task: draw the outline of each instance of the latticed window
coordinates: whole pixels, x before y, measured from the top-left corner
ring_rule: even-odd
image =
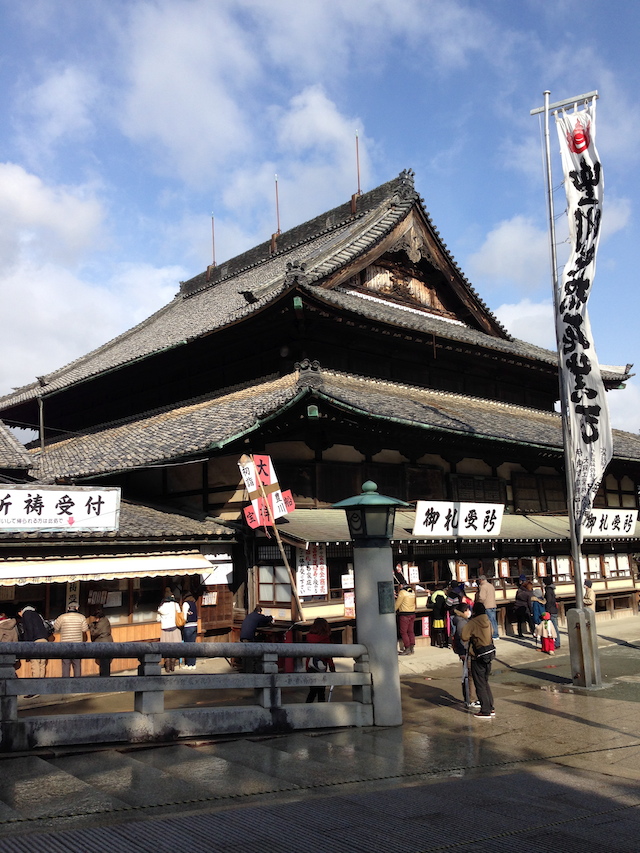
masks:
[[[504,481],[496,477],[487,477],[456,475],[451,475],[450,479],[452,494],[452,499],[456,501],[471,502],[505,503],[505,486]]]
[[[513,473],[512,480],[515,510],[523,512],[566,512],[566,501],[564,489],[564,479],[560,476],[553,476],[518,473]]]

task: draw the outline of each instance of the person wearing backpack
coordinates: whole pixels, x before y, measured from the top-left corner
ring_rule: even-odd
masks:
[[[470,675],[470,664],[468,650],[468,643],[463,642],[461,638],[461,632],[471,616],[471,609],[467,601],[462,601],[455,608],[451,617],[453,626],[452,649],[459,658],[462,664],[462,690],[463,700],[467,709],[475,711],[480,709],[480,704],[477,700]]]
[[[52,633],[49,627],[45,622],[42,616],[30,605],[25,605],[19,611],[22,628],[21,640],[23,641],[43,643],[47,642]],[[32,678],[46,677],[47,659],[40,659],[32,658],[30,661]]]
[[[489,719],[495,716],[493,697],[489,682],[491,670],[491,658],[495,656],[495,649],[493,645],[492,626],[483,603],[476,601],[473,606],[472,616],[463,628],[460,636],[462,641],[469,643],[469,653],[471,668],[471,673],[481,707],[475,716],[482,719]]]

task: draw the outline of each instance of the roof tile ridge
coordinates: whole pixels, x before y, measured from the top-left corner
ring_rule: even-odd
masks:
[[[67,364],[51,372],[38,377],[36,382],[29,383],[16,389],[10,394],[0,397],[0,408],[4,401],[8,401],[16,396],[31,390],[35,391],[34,397],[45,396],[47,393],[47,388],[53,380],[62,377],[76,366],[88,360],[120,343],[128,337],[138,333],[142,329],[179,302],[179,293],[169,302],[139,323],[96,348],[73,360]],[[84,379],[102,373],[104,369],[89,373]],[[135,356],[128,361],[136,361]]]
[[[223,282],[234,278],[250,270],[271,262],[274,258],[281,257],[325,235],[344,227],[378,209],[386,201],[391,205],[402,193],[407,194],[407,186],[413,187],[413,171],[405,170],[392,180],[373,188],[358,198],[363,199],[367,197],[373,198],[375,194],[387,187],[388,191],[383,195],[379,202],[368,209],[357,211],[349,214],[331,225],[316,231],[295,243],[224,275],[220,275],[215,281],[204,282],[196,289],[183,294],[183,298],[188,298]],[[280,239],[284,240],[288,234],[317,220],[327,219],[344,207],[343,203],[310,219],[291,228],[279,235]],[[228,259],[217,266],[217,270],[259,247],[253,247],[246,252]],[[189,281],[193,281],[199,277],[206,276],[206,272],[201,272]],[[266,241],[257,246],[269,246],[270,242]],[[412,201],[419,197],[414,189]]]
[[[350,202],[343,203],[294,226],[278,236],[281,243],[286,241],[287,235],[304,228],[312,223],[326,221],[343,209],[345,213],[335,222],[323,228],[319,228],[300,240],[254,261],[209,281],[205,280],[193,290],[183,293],[183,298],[188,298],[258,267],[278,257],[282,257],[323,236],[344,227],[376,210],[386,202],[390,205],[396,204],[404,198],[410,197],[414,202],[418,197],[413,184],[414,173],[409,169],[405,169],[396,177],[371,189],[356,198],[356,212],[347,212],[346,207]],[[228,259],[214,268],[221,271],[225,266],[262,246],[266,251],[271,241],[265,241],[240,254]],[[202,272],[183,284],[188,284],[206,276],[206,272]],[[357,210],[358,203],[365,204],[365,208]],[[370,201],[373,207],[367,207],[365,200]],[[377,194],[381,197],[376,201]]]
[[[216,400],[231,397],[242,392],[255,394],[256,389],[261,382],[261,386],[270,385],[275,387],[279,384],[287,384],[281,380],[290,379],[293,374],[287,374],[283,377],[275,374],[268,374],[257,379],[258,385],[252,380],[241,383],[181,401],[177,404],[173,403],[135,414],[127,417],[104,422],[87,430],[75,432],[71,435],[62,437],[54,442],[49,442],[44,449],[59,448],[65,444],[80,438],[86,438],[100,434],[107,430],[119,428],[142,420],[151,419],[164,414],[178,412],[185,409],[209,404]],[[37,455],[41,447],[28,448],[28,453]]]
[[[382,240],[395,225],[403,219],[415,203],[415,198],[395,202],[389,198],[386,208],[381,205],[363,216],[369,216],[370,222],[363,223],[365,226],[357,236],[352,238],[350,242],[351,249],[348,253],[348,261],[350,262],[369,251]],[[324,278],[334,270],[344,265],[346,261],[337,257],[345,248],[338,249],[333,248],[322,258],[317,258],[313,265],[307,265],[307,276],[309,285]],[[362,238],[374,228],[384,225],[384,229],[367,242],[364,247],[353,249],[353,243]],[[329,270],[325,267],[330,264]]]
[[[13,435],[8,427],[1,418],[0,421],[0,431],[2,434],[3,438],[7,443],[7,449],[25,463],[30,463],[31,461],[27,448]]]
[[[496,336],[489,335],[485,332],[468,325],[461,321],[452,321],[435,313],[412,308],[384,299],[366,294],[340,286],[322,291],[324,298],[331,299],[331,294],[336,294],[356,298],[361,298],[365,303],[369,302],[393,309],[403,310],[407,315],[425,318],[439,322],[446,323],[448,328],[455,329],[463,329],[476,334],[483,335],[485,341],[476,345],[504,353],[498,344],[512,344],[530,347],[539,353],[538,358],[543,359],[542,354],[546,354],[552,362],[557,363],[557,354],[555,350],[551,350],[510,335],[506,339]],[[416,326],[407,324],[409,317],[405,317],[403,323],[399,318],[396,324],[399,328],[420,329]],[[390,321],[379,318],[378,322],[386,323]],[[522,358],[529,357],[523,353]],[[430,329],[428,334],[432,334]]]
[[[503,409],[505,408],[526,413],[533,413],[545,416],[549,416],[560,419],[560,413],[535,408],[503,401],[493,400],[486,398],[412,385],[381,379],[376,379],[356,374],[332,370],[323,370],[325,380],[331,377],[350,379],[356,382],[388,387],[397,393],[403,393],[409,391],[421,394],[427,394],[445,399],[464,401],[490,406]]]
[[[327,234],[345,227],[354,221],[365,216],[366,212],[362,212],[325,229],[308,238],[279,251],[275,251],[270,257],[266,257],[246,266],[237,269],[213,281],[203,283],[202,286],[181,295],[182,299],[188,299],[208,290],[217,285],[236,278],[249,271],[270,263],[275,259],[284,257],[288,254],[297,250],[301,247]],[[277,281],[281,274],[274,277],[273,282]],[[200,273],[199,276],[206,275],[206,273]],[[224,265],[220,263],[220,268]]]

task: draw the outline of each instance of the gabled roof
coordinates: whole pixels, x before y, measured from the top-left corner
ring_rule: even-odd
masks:
[[[455,437],[493,443],[515,444],[562,456],[561,417],[554,413],[490,400],[327,371],[303,365],[301,369],[282,378],[265,378],[260,382],[138,416],[48,444],[43,458],[38,450],[32,450],[33,464],[40,477],[76,480],[160,464],[167,461],[202,457],[258,432],[267,423],[284,415],[297,403],[309,395],[351,416],[355,414],[374,424],[398,425],[428,432],[434,437]],[[614,430],[614,452],[616,457],[640,462],[640,436]]]
[[[414,212],[428,237],[449,282],[455,282],[458,294],[463,293],[470,310],[493,333],[485,334],[469,326],[460,325],[476,338],[478,344],[510,343],[517,352],[526,351],[530,357],[552,361],[551,353],[513,340],[499,323],[464,276],[442,241],[413,185],[413,172],[403,172],[395,179],[357,198],[354,213],[349,202],[277,237],[275,253],[267,242],[182,284],[180,293],[167,305],[135,327],[90,353],[0,399],[0,409],[5,409],[67,387],[169,349],[182,346],[211,332],[234,324],[263,309],[286,290],[296,286],[318,291],[324,282],[342,268],[352,265],[372,251]],[[334,290],[325,290],[322,297],[336,306],[343,304],[363,314],[371,313],[372,307],[356,295]],[[402,324],[407,322],[406,312],[388,302],[383,308],[387,322]],[[412,321],[418,324],[437,325],[438,318],[423,312]],[[441,335],[454,337],[462,332],[451,324],[441,323]]]
[[[0,420],[0,469],[11,470],[27,470],[31,467],[32,459],[26,449],[12,434],[3,422]]]

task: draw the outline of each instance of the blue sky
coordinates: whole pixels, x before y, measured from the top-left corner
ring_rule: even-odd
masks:
[[[0,1],[0,394],[61,366],[140,321],[173,297],[180,284],[211,262],[211,212],[215,213],[217,262],[268,238],[275,229],[274,174],[278,174],[282,230],[347,200],[356,189],[355,132],[359,134],[362,189],[367,190],[411,167],[437,229],[480,295],[514,335],[554,349],[545,195],[539,122],[529,111],[541,105],[547,88],[553,102],[598,89],[597,144],[605,175],[603,231],[589,312],[601,364],[640,364],[640,345],[635,324],[640,305],[636,282],[639,196],[640,76],[637,60],[640,6],[635,0],[319,0],[60,0]],[[609,397],[613,425],[635,432],[640,428],[640,378]],[[552,133],[559,241],[565,237],[564,196],[556,136]]]

